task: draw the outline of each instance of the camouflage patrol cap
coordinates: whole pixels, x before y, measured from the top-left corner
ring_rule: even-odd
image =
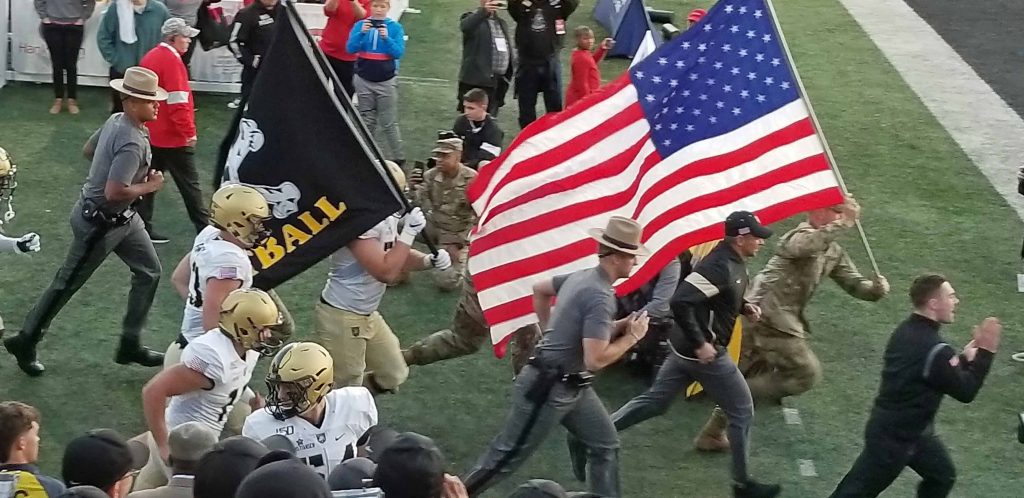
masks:
[[[463,151],[463,141],[458,138],[444,138],[446,139],[441,139],[436,142],[435,147],[431,152],[435,154],[444,154],[456,151]]]

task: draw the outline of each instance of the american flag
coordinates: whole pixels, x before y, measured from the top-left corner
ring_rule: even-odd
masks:
[[[547,115],[523,131],[503,155],[485,167],[467,193],[479,219],[471,244],[470,268],[498,356],[503,355],[505,338],[518,327],[537,321],[532,308],[532,284],[542,278],[596,266],[596,243],[586,235],[586,229],[603,226],[612,214],[635,218],[644,228],[644,243],[652,252],[616,290],[626,294],[654,276],[670,260],[690,246],[723,237],[722,222],[732,210],[754,211],[767,224],[800,212],[841,202],[842,196],[784,50],[765,0],[720,0],[700,22],[630,68],[627,73],[565,112]]]

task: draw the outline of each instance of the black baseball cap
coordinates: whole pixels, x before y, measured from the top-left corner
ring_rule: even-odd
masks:
[[[387,497],[402,498],[433,498],[441,495],[444,477],[444,456],[431,438],[412,432],[407,432],[399,435],[384,451],[378,460],[374,478],[375,483]]]
[[[219,442],[207,453],[200,460],[195,473],[193,492],[194,498],[212,498],[233,497],[243,479],[255,470],[263,457],[270,451],[258,441],[242,436],[232,436]]]
[[[762,225],[757,216],[748,211],[737,211],[730,214],[726,219],[724,224],[725,228],[725,235],[731,237],[750,234],[762,239],[770,238],[773,233],[771,229]]]
[[[287,460],[270,463],[259,468],[247,476],[242,482],[234,496],[236,498],[331,498],[331,492],[323,477],[318,474],[308,466],[293,458]]]
[[[363,457],[357,457],[345,461],[335,467],[330,474],[327,481],[332,491],[363,489],[365,480],[373,478],[377,465],[370,459]]]
[[[147,446],[139,441],[128,441],[116,431],[112,429],[96,429],[74,439],[65,448],[62,463],[62,478],[68,486],[78,486],[83,485],[94,486],[102,490],[107,490],[131,472],[142,468],[150,458]]]

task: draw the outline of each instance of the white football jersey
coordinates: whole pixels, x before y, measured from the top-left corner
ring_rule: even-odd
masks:
[[[172,397],[165,411],[165,420],[169,429],[190,421],[199,422],[220,433],[235,403],[248,385],[259,356],[257,352],[248,350],[244,359],[239,356],[235,349],[233,341],[218,329],[203,334],[191,341],[182,352],[181,363],[211,380],[213,384],[212,389],[195,391]]]
[[[333,307],[359,314],[368,315],[376,311],[387,288],[386,284],[376,279],[360,265],[348,247],[343,247],[330,256],[330,267],[328,279],[321,297]],[[389,216],[358,238],[375,240],[385,252],[394,247],[398,234],[398,217]]]
[[[378,414],[373,397],[365,387],[345,387],[332,390],[325,398],[327,403],[323,423],[318,427],[298,416],[282,421],[276,420],[267,409],[258,410],[247,417],[242,430],[243,435],[258,440],[277,434],[284,435],[296,445],[296,456],[324,477],[328,476],[335,466],[356,455],[356,443],[371,428],[377,424]]]
[[[180,331],[188,342],[205,332],[202,322],[202,307],[208,279],[216,279],[237,280],[241,282],[241,288],[251,288],[253,276],[253,267],[244,249],[221,238],[220,230],[210,225],[201,231],[195,239],[190,258],[189,292]]]

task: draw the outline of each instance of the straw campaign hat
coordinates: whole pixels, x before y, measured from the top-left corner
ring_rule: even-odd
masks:
[[[155,72],[145,68],[139,67],[131,67],[127,69],[123,78],[110,81],[109,85],[120,93],[133,97],[145,100],[159,101],[163,101],[167,99],[167,92],[158,86],[158,77]]]
[[[641,242],[642,228],[635,220],[619,216],[612,216],[609,220],[605,229],[588,229],[588,234],[602,245],[624,253],[646,256],[650,252]]]

